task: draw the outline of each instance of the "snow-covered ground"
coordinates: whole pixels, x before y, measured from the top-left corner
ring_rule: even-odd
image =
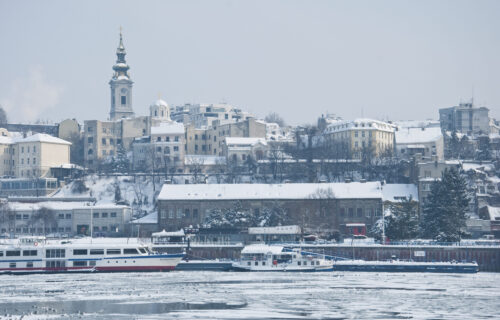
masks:
[[[108,177],[92,175],[84,178],[85,185],[88,189],[87,191],[80,193],[73,191],[73,185],[77,182],[73,182],[61,188],[53,197],[96,197],[97,205],[115,203],[115,196],[116,186],[120,188],[121,199],[127,202],[133,208],[135,213],[141,216],[145,214],[154,211],[155,206],[154,202],[161,188],[163,180],[160,177],[153,188],[152,178],[140,176],[134,178],[133,176]]]

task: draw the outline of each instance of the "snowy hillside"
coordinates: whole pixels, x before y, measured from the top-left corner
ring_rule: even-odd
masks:
[[[154,201],[162,186],[157,182],[154,189],[153,184],[150,178],[142,177],[125,176],[117,177],[101,177],[94,175],[84,177],[84,181],[85,186],[89,190],[79,192],[77,187],[78,181],[74,181],[60,189],[53,197],[92,197],[96,198],[98,204],[103,204],[116,203],[115,199],[119,199],[129,204],[134,210],[134,216],[141,216],[147,213],[154,211],[155,205]]]

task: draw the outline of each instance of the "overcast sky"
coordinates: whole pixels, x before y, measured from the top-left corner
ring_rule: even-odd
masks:
[[[33,122],[39,119],[57,122],[66,118],[105,120],[109,116],[110,102],[109,84],[121,25],[133,82],[133,107],[136,114],[147,114],[149,106],[159,95],[170,104],[227,102],[262,117],[272,111],[279,113],[291,124],[313,122],[323,113],[329,112],[350,119],[362,116],[385,120],[438,118],[438,108],[453,106],[474,96],[476,104],[490,107],[490,115],[500,119],[500,1],[178,1],[0,1],[0,102],[12,122]]]

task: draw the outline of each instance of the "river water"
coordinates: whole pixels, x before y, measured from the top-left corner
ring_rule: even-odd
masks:
[[[0,276],[0,319],[320,319],[500,319],[500,273],[459,274],[329,272],[321,273],[248,273],[226,272],[186,272],[163,273],[61,274],[44,275]]]

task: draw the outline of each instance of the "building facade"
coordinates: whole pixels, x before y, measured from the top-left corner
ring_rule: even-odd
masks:
[[[351,159],[361,159],[363,152],[368,152],[377,157],[386,154],[392,154],[394,150],[394,138],[395,126],[389,123],[370,119],[358,119],[351,121],[346,121],[342,120],[336,121],[327,126],[323,134],[326,141],[331,144],[343,144],[347,150],[346,154],[349,154]]]
[[[396,155],[399,157],[408,159],[418,153],[422,155],[423,157],[428,159],[435,158],[438,160],[444,160],[444,142],[442,133],[440,127],[404,128],[400,128],[398,127],[395,132],[396,148]]]
[[[475,107],[471,101],[470,103],[461,103],[457,106],[439,109],[441,128],[444,131],[454,131],[469,135],[476,134],[488,134],[490,131],[489,109],[485,107]]]
[[[299,225],[306,232],[322,234],[346,233],[346,226],[353,223],[364,224],[368,231],[381,215],[383,197],[381,184],[377,182],[368,182],[364,183],[318,183],[292,184],[211,184],[177,185],[165,184],[158,197],[158,229],[173,230],[191,226],[202,226],[206,218],[213,209],[228,209],[234,207],[237,202],[246,212],[257,214],[266,208],[278,205],[286,211],[289,218],[288,223]]]

